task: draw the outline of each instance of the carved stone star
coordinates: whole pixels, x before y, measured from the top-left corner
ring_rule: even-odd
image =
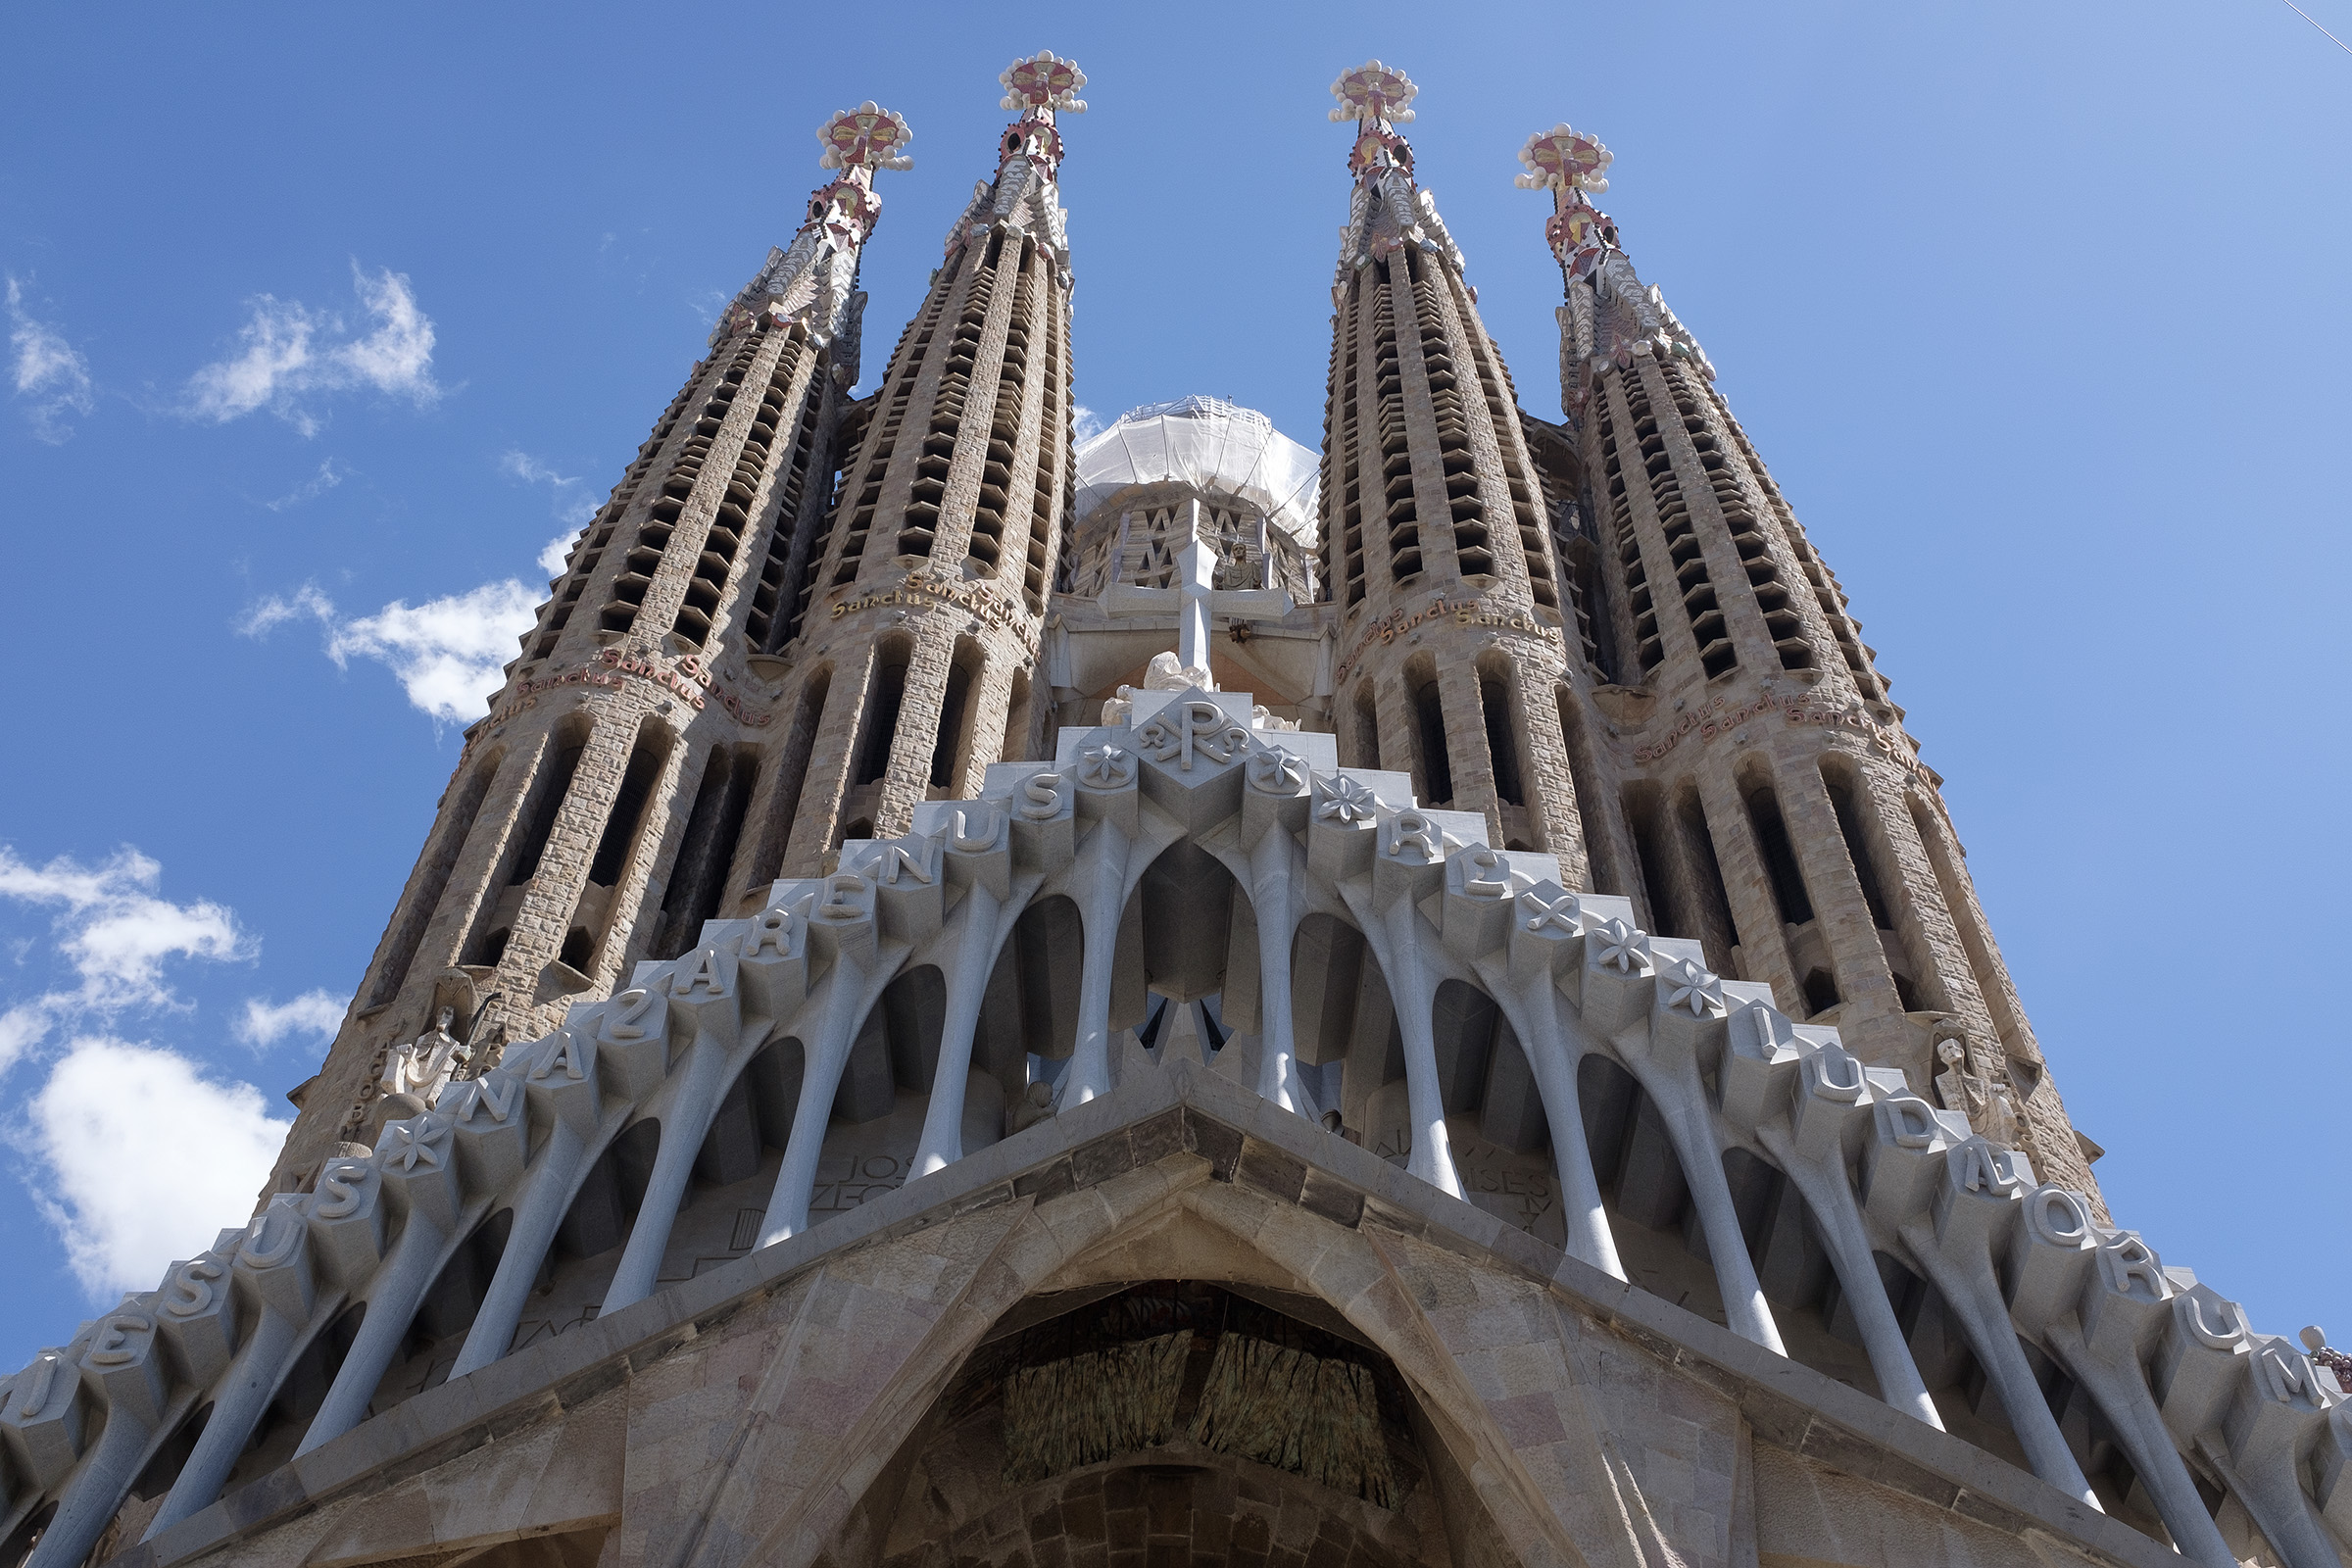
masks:
[[[1134,760],[1128,752],[1116,746],[1105,745],[1083,751],[1080,761],[1080,777],[1082,782],[1098,788],[1120,788],[1134,778]]]
[[[413,1172],[420,1165],[429,1170],[438,1170],[446,1164],[446,1155],[440,1145],[440,1134],[444,1129],[431,1118],[425,1117],[410,1122],[394,1122],[386,1125],[381,1149],[387,1168],[396,1167],[405,1173]]]
[[[1602,923],[1593,934],[1600,941],[1595,961],[1630,976],[1649,958],[1649,935],[1617,918]]]
[[[1720,1017],[1726,1015],[1727,1009],[1720,977],[1698,964],[1686,961],[1673,966],[1665,1004],[1669,1010],[1682,1009],[1696,1018]]]
[[[1247,765],[1249,779],[1253,788],[1267,794],[1292,795],[1306,783],[1308,774],[1304,760],[1281,748],[1269,748],[1250,755]]]

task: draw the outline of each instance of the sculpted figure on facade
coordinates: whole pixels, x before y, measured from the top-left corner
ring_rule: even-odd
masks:
[[[1955,1038],[1938,1042],[1935,1054],[1943,1066],[1934,1080],[1943,1107],[1966,1114],[1972,1128],[1990,1143],[2002,1148],[2015,1147],[2018,1135],[2018,1115],[2008,1085],[1968,1071],[1966,1044]]]
[[[431,1107],[449,1082],[471,1060],[471,1048],[450,1032],[455,1019],[455,1007],[442,1006],[431,1029],[390,1052],[378,1086],[382,1096],[407,1095]]]

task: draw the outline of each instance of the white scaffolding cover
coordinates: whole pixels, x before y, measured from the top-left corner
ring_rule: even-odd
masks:
[[[1209,494],[1233,496],[1258,511],[1303,547],[1311,550],[1317,542],[1318,458],[1315,452],[1280,434],[1264,415],[1217,398],[1195,396],[1134,409],[1077,449],[1078,514],[1083,519],[1117,492],[1137,485],[1176,481]]]

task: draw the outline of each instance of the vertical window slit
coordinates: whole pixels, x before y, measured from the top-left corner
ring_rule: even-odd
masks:
[[[504,755],[494,753],[477,763],[457,792],[440,833],[430,846],[414,896],[391,942],[368,1005],[371,1008],[388,1004],[401,990],[425,931],[441,902]]]
[[[1421,804],[1430,807],[1448,807],[1454,795],[1444,710],[1439,683],[1432,666],[1425,662],[1407,675],[1414,719],[1415,736],[1425,793]]]
[[[1786,925],[1803,925],[1814,919],[1813,909],[1775,791],[1768,782],[1754,782],[1743,794],[1752,828],[1781,918]]]
[[[750,749],[718,747],[710,753],[663,896],[661,926],[648,954],[659,960],[675,956],[691,948],[704,922],[718,916],[726,900],[728,876],[758,772],[757,753]]]
[[[853,787],[880,782],[887,773],[904,697],[908,652],[903,642],[895,642],[878,649],[856,755],[859,759],[851,778]]]
[[[1638,781],[1625,787],[1623,804],[1632,832],[1649,910],[1651,932],[1662,936],[1684,938],[1696,935],[1686,918],[1673,879],[1665,846],[1657,786]]]

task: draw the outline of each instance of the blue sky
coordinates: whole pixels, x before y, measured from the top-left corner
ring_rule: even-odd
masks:
[[[1707,348],[1729,398],[1847,589],[1951,800],[1984,902],[2118,1216],[2280,1332],[2346,1314],[2345,840],[2346,307],[2352,59],[2277,0],[2123,4],[894,8],[882,17],[794,7],[12,8],[0,111],[0,248],[10,351],[0,389],[0,495],[10,702],[0,773],[0,1364],[63,1338],[97,1302],[235,1221],[405,879],[482,687],[545,584],[540,555],[602,498],[694,360],[714,310],[793,229],[827,113],[871,97],[908,117],[916,169],[881,178],[886,209],[865,266],[869,378],[911,310],[971,181],[991,173],[1004,63],[1048,46],[1082,63],[1092,111],[1067,125],[1078,398],[1100,415],[1196,390],[1232,396],[1317,440],[1347,135],[1324,119],[1331,78],[1375,54],[1422,83],[1414,145],[1530,410],[1556,418],[1556,272],[1541,241],[1546,199],[1511,186],[1523,138],[1564,118],[1616,150],[1610,210],[1638,264]],[[2311,0],[2313,15],[2352,38],[2352,4]]]

